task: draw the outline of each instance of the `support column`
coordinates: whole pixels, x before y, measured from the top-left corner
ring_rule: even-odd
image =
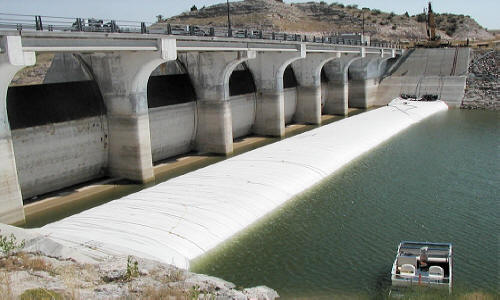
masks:
[[[321,71],[324,65],[329,62],[340,57],[340,53],[308,53],[306,58],[302,60],[293,63],[293,67],[299,84],[298,91],[297,111],[295,117],[295,121],[300,123],[321,124]]]
[[[241,63],[247,60],[255,58],[255,51],[234,51],[232,52],[192,52],[180,54],[179,59],[184,63],[193,82],[197,95],[198,120],[196,140],[196,147],[198,151],[227,155],[233,153],[232,119],[229,101],[229,78],[236,67]]]
[[[300,44],[295,52],[258,52],[256,60],[249,61],[248,66],[254,77],[257,90],[256,118],[253,130],[255,134],[280,137],[284,136],[285,132],[284,92],[283,89],[283,77],[285,70],[289,64],[296,60],[306,57],[305,44]]]
[[[353,62],[350,67],[349,73],[351,77],[351,81],[349,83],[349,107],[362,108],[367,108],[372,106],[376,99],[376,96],[380,74],[379,63],[382,57],[378,55],[376,56],[364,57]]]
[[[161,64],[167,61],[176,59],[176,41],[172,39],[158,39],[158,51],[148,51],[132,52],[128,51],[92,54],[84,58],[93,71],[95,78],[99,85],[107,110],[109,133],[109,171],[112,176],[120,177],[143,183],[154,181],[154,175],[152,161],[147,94],[147,85],[151,72]]]
[[[10,83],[17,72],[26,66],[34,65],[36,61],[35,52],[23,52],[21,38],[20,36],[6,36],[1,38],[0,43],[0,47],[3,51],[0,55],[0,223],[19,225],[25,223],[25,218],[22,197],[17,174],[15,159],[10,128],[7,113],[7,91]]]

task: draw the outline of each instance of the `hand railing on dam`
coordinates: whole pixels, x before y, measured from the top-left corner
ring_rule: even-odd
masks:
[[[349,38],[337,33],[325,36],[305,35],[294,33],[268,31],[252,28],[237,28],[229,29],[226,27],[215,27],[195,25],[176,24],[166,23],[153,23],[133,21],[89,18],[77,18],[49,16],[0,13],[0,30],[14,30],[19,32],[28,31],[85,32],[124,33],[157,34],[185,36],[228,37],[239,39],[248,39],[290,41],[331,44],[393,48],[400,48],[398,43],[387,41],[378,41],[362,42],[360,38]]]

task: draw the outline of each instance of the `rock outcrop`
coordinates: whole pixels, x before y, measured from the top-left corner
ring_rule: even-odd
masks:
[[[467,80],[467,86],[465,96],[462,104],[462,108],[473,109],[500,110],[500,50],[475,50],[469,69],[469,74]]]

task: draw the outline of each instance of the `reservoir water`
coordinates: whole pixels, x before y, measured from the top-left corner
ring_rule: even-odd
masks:
[[[192,271],[217,276],[241,286],[267,285],[277,290],[284,299],[380,298],[386,295],[390,282],[390,270],[398,244],[402,240],[452,242],[454,247],[454,289],[457,293],[482,292],[498,296],[499,292],[499,201],[500,172],[499,114],[494,112],[451,110],[436,115],[410,128],[349,165],[315,187],[292,200],[251,227],[214,250],[193,262]]]

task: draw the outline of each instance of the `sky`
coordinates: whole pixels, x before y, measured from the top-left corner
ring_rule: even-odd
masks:
[[[207,6],[223,2],[225,0],[77,0],[0,0],[0,13],[10,13],[34,15],[43,15],[87,18],[92,17],[105,19],[126,20],[153,22],[159,14],[168,17],[179,14],[187,10],[194,4],[198,7]],[[432,0],[434,10],[439,13],[452,13],[470,15],[484,27],[491,29],[500,29],[500,1],[496,0]],[[421,13],[428,0],[330,0],[326,3],[338,2],[345,4],[356,4],[360,7],[374,8],[389,12],[393,11],[398,14],[402,14],[407,11],[412,15]],[[299,1],[285,0],[286,3],[308,1]]]

